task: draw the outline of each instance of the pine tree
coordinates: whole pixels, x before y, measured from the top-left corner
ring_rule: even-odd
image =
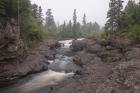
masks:
[[[76,25],[77,23],[77,18],[76,9],[74,9],[73,18],[73,25],[77,26]]]
[[[41,6],[39,6],[39,12],[38,19],[40,24],[43,24],[43,15]]]
[[[86,25],[86,14],[84,14],[83,17],[83,22],[82,20],[83,25]]]
[[[64,34],[66,31],[66,22],[64,21],[62,32],[63,31]]]
[[[140,20],[139,22],[140,18],[140,5],[135,2],[136,1],[129,0],[129,1],[125,8],[123,12],[124,12],[124,14],[121,18],[121,19],[123,23],[122,24],[122,28],[121,26],[122,29],[131,27],[132,26],[135,24],[139,24],[140,26]]]
[[[32,14],[37,20],[39,15],[38,14],[39,10],[38,9],[38,5],[37,4],[33,4],[32,7]]]
[[[72,24],[71,19],[68,24],[68,28],[69,32],[72,32]]]
[[[122,12],[121,9],[122,11],[123,5],[122,6],[123,1],[121,0],[110,0],[110,2],[109,6],[110,10],[108,12],[107,17],[108,19],[106,25],[106,30],[110,32],[107,33],[112,34],[117,31],[119,30],[121,23],[120,17]]]
[[[82,32],[86,32],[87,30],[87,23],[86,18],[86,14],[84,14],[83,17],[82,24],[83,24],[82,28]]]
[[[46,27],[48,31],[52,33],[52,35],[56,35],[57,28],[55,23],[54,18],[52,14],[52,10],[50,9],[48,9],[46,13],[45,26]]]
[[[100,26],[96,21],[93,25],[93,26],[92,30],[96,32],[99,31],[100,31]]]
[[[18,1],[16,0],[1,0],[0,3],[0,17],[4,17],[13,18],[17,19],[18,15]]]
[[[77,36],[77,18],[76,9],[74,9],[73,18],[73,33],[72,33],[75,39]]]
[[[0,17],[5,16],[6,16],[6,4],[5,0],[1,0],[0,3]]]
[[[55,24],[53,14],[52,16],[52,11],[53,10],[49,9],[48,10],[46,13],[46,21],[45,26],[47,27],[51,26]]]

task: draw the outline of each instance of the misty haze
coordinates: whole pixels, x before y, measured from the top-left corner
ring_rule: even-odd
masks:
[[[140,0],[0,0],[0,93],[140,93]]]

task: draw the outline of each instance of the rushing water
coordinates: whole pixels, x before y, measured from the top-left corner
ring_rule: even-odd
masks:
[[[17,84],[15,84],[10,87],[4,88],[5,89],[0,89],[0,93],[48,93],[47,90],[47,86],[54,85],[60,84],[58,83],[64,80],[73,76],[74,76],[74,72],[75,72],[79,69],[80,69],[79,67],[72,62],[72,57],[66,56],[65,53],[69,51],[70,51],[70,47],[72,43],[72,40],[62,40],[64,41],[59,41],[60,44],[61,42],[61,47],[57,49],[57,53],[56,58],[55,60],[49,60],[47,61],[51,64],[48,66],[49,70],[44,72],[32,75],[25,78],[17,82]],[[84,39],[80,39],[78,40],[82,40]]]

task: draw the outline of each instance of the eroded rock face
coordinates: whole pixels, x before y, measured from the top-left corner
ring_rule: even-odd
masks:
[[[15,59],[11,60],[11,58],[8,62],[0,64],[0,86],[8,83],[9,84],[10,80],[11,82],[16,80],[21,77],[25,76],[31,73],[34,73],[46,70],[48,69],[49,62],[47,61],[50,60],[51,57],[52,59],[55,54],[55,50],[50,50],[49,46],[47,41],[40,44],[40,47],[38,47],[32,50],[28,50],[27,54],[28,56],[17,58],[19,59]]]
[[[15,58],[19,56],[23,53],[24,49],[24,45],[23,42],[20,37],[20,30],[18,25],[14,19],[11,19],[9,23],[8,21],[5,26],[2,26],[1,24],[0,33],[0,60],[11,59],[11,58]]]

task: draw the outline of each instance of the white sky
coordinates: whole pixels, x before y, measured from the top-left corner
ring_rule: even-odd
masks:
[[[70,20],[72,20],[73,13],[74,9],[77,9],[77,13],[78,21],[81,22],[82,18],[84,13],[86,13],[87,19],[87,21],[92,21],[92,22],[96,21],[97,22],[101,25],[103,26],[105,24],[106,20],[106,16],[108,9],[109,5],[109,1],[111,0],[31,0],[32,5],[34,3],[35,3],[39,5],[43,8],[43,13],[46,14],[44,13],[48,10],[47,9],[51,8],[56,22],[61,24],[62,23],[64,22],[64,19],[67,23]],[[124,4],[125,6],[128,0],[123,0],[126,2]]]

